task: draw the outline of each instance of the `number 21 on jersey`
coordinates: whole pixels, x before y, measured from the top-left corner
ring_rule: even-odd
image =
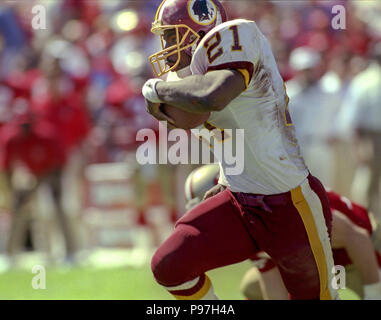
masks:
[[[210,63],[212,63],[219,57],[224,53],[223,48],[219,46],[222,40],[221,35],[218,31],[210,37],[205,41],[204,46],[207,50],[207,54],[209,62]],[[232,52],[233,51],[242,51],[242,47],[240,43],[239,34],[237,25],[234,25],[229,28],[232,32],[233,43],[231,47]],[[211,41],[214,40],[214,42]]]

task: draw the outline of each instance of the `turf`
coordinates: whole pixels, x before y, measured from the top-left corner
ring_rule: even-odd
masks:
[[[33,289],[32,284],[32,279],[37,275],[27,271],[10,271],[0,274],[0,299],[35,300],[45,299],[76,300],[106,300],[110,299],[117,300],[141,300],[172,299],[170,295],[161,287],[154,282],[148,265],[144,265],[143,267],[137,268],[128,267],[120,268],[97,269],[93,268],[76,268],[66,269],[58,268],[46,269],[46,289]],[[208,273],[213,282],[217,295],[222,299],[240,300],[245,299],[239,291],[239,286],[242,276],[251,265],[247,262],[215,270]],[[353,300],[358,298],[348,290],[344,290],[339,293],[343,299]]]

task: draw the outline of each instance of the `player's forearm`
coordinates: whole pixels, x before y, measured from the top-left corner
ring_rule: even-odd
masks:
[[[196,113],[204,113],[214,111],[220,111],[225,107],[246,88],[241,74],[232,70],[222,70],[210,72],[204,75],[193,75],[179,81],[167,82],[161,82],[157,83],[156,88],[159,97],[164,103],[169,104],[189,112]]]
[[[157,92],[161,100],[165,103],[193,113],[204,113],[214,111],[216,111],[216,101],[211,101],[212,96],[211,93],[213,89],[213,84],[208,81],[204,76],[195,75],[179,81],[167,82],[159,82],[156,86]]]

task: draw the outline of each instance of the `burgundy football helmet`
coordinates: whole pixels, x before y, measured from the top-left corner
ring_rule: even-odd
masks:
[[[218,0],[164,0],[159,7],[151,30],[155,34],[161,37],[162,50],[150,56],[149,59],[155,73],[159,77],[176,68],[180,61],[180,52],[184,51],[191,57],[201,37],[199,34],[200,31],[208,32],[217,25],[226,21],[227,17],[225,10],[222,5]],[[177,40],[177,44],[167,48],[165,48],[163,36],[166,29],[175,29]],[[168,56],[177,54],[177,62],[171,67],[165,64],[165,60]]]

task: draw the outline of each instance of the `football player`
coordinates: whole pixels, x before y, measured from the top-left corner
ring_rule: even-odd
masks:
[[[156,251],[151,262],[152,271],[157,282],[162,285],[177,299],[217,299],[210,280],[205,273],[209,270],[244,261],[257,252],[266,251],[277,264],[284,282],[292,299],[338,299],[337,290],[331,287],[333,260],[329,236],[331,228],[331,213],[326,192],[320,181],[310,174],[302,158],[291,119],[287,108],[288,98],[269,43],[253,21],[241,19],[227,21],[226,11],[218,0],[165,0],[159,7],[151,31],[161,37],[163,49],[149,58],[156,74],[160,77],[170,71],[177,71],[190,66],[192,75],[178,81],[166,82],[159,78],[151,79],[144,84],[142,92],[146,100],[147,111],[159,120],[173,121],[161,111],[161,104],[170,105],[191,113],[212,113],[204,125],[208,130],[244,129],[244,168],[241,174],[229,174],[229,164],[222,158],[218,159],[221,170],[218,184],[208,191],[204,200],[178,220],[172,234]],[[213,141],[213,145],[224,142],[228,137],[222,134]]]
[[[381,268],[381,229],[371,213],[361,206],[338,194],[331,190],[327,190],[333,218],[332,225],[332,242],[333,254],[335,265],[345,266],[345,285],[356,293],[361,299],[381,299],[381,286],[379,274],[379,268]],[[241,283],[241,291],[248,300],[256,300],[267,299],[276,300],[288,299],[288,292],[283,283],[278,269],[269,256],[264,252],[259,252],[249,259],[255,264],[244,276]],[[185,183],[185,195],[188,210],[198,204],[207,190],[217,183],[220,168],[216,165],[204,165],[191,172]]]

